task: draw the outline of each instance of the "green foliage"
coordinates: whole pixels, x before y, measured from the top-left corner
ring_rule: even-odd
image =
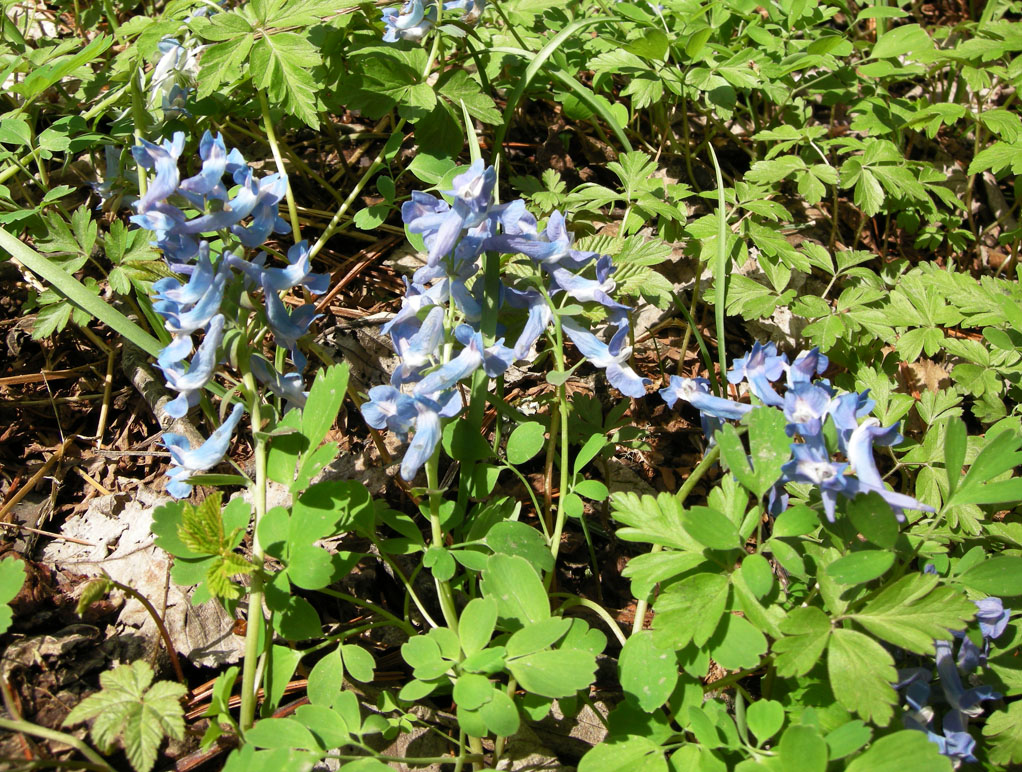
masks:
[[[129,665],[122,665],[100,675],[101,690],[86,698],[73,708],[64,721],[64,725],[72,725],[92,719],[90,734],[102,751],[109,752],[117,741],[121,743],[133,768],[138,772],[148,772],[155,765],[159,746],[165,737],[181,740],[184,734],[183,708],[180,701],[188,691],[183,685],[166,681],[153,682],[154,674],[150,666],[141,660]]]

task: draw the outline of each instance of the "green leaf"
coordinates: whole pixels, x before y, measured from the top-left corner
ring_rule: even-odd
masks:
[[[486,124],[495,125],[500,124],[501,116],[493,99],[482,91],[481,87],[465,69],[453,70],[451,77],[439,86],[439,93],[451,101],[454,105],[459,106],[463,104],[469,115]]]
[[[778,674],[786,678],[804,675],[816,664],[826,647],[831,631],[830,618],[818,607],[806,606],[792,610],[780,626],[786,637],[774,642],[773,647]]]
[[[345,363],[323,369],[317,374],[312,386],[305,406],[302,411],[302,419],[301,430],[308,443],[306,454],[317,449],[336,419],[346,393],[349,375],[349,365]]]
[[[851,761],[845,769],[849,772],[948,772],[952,769],[951,760],[940,754],[938,746],[929,740],[925,733],[915,730],[902,730],[876,740],[865,752]]]
[[[668,772],[669,767],[667,761],[664,757],[662,748],[646,738],[633,736],[619,741],[605,741],[591,748],[579,762],[578,772]]]
[[[527,691],[541,696],[559,698],[572,696],[579,690],[588,688],[593,681],[596,668],[596,656],[576,649],[542,651],[507,661],[507,667],[518,682],[519,686]]]
[[[843,758],[858,750],[872,738],[872,730],[859,720],[851,720],[831,731],[826,737],[831,759],[838,759]]]
[[[498,614],[498,603],[491,598],[475,598],[468,603],[463,610],[460,617],[458,630],[462,649],[466,656],[471,656],[483,650],[491,640],[496,625]]]
[[[740,548],[742,540],[736,527],[726,516],[715,510],[708,507],[697,506],[683,512],[682,521],[686,531],[701,544],[711,549],[727,550]]]
[[[314,665],[308,677],[307,693],[310,703],[319,706],[330,706],[341,690],[343,685],[344,667],[339,648],[327,654]]]
[[[506,450],[509,463],[516,466],[525,463],[536,455],[544,447],[546,428],[541,422],[527,422],[518,425],[508,438]]]
[[[782,736],[778,745],[778,749],[783,769],[792,772],[823,772],[827,769],[828,755],[828,745],[815,727],[795,724],[789,727]]]
[[[783,705],[779,702],[766,699],[760,699],[748,706],[746,713],[746,719],[749,728],[754,734],[761,745],[780,730],[783,725],[785,713]]]
[[[306,38],[291,32],[276,32],[258,39],[253,46],[250,55],[250,70],[257,88],[265,89],[271,102],[275,104],[282,104],[289,113],[301,119],[314,130],[319,129],[317,84],[310,72],[311,68],[321,63],[321,58],[316,48]]]
[[[500,619],[506,628],[513,631],[550,617],[549,601],[546,591],[535,569],[525,558],[495,553],[488,558],[481,580],[482,596],[496,599]]]
[[[861,550],[842,557],[827,566],[826,571],[829,578],[838,583],[848,585],[865,583],[881,576],[889,570],[894,562],[895,556],[893,552],[878,550]]]
[[[920,55],[933,50],[933,41],[923,28],[917,24],[906,24],[890,30],[880,37],[871,54],[871,58],[878,59],[899,57],[908,54],[920,61],[928,60]]]
[[[479,709],[479,714],[489,731],[498,736],[509,737],[515,735],[520,727],[521,720],[517,705],[507,693],[494,689],[491,699]]]
[[[724,612],[729,590],[728,578],[720,574],[698,573],[689,576],[667,587],[656,600],[653,627],[654,642],[661,648],[682,648],[691,641],[702,647],[713,634]]]
[[[880,644],[863,634],[850,630],[839,628],[832,630],[828,644],[827,665],[831,688],[838,702],[847,709],[880,726],[888,726],[893,715],[893,706],[897,701],[897,696],[891,685],[897,680],[897,674],[892,657]]]
[[[496,691],[493,685],[489,679],[481,675],[470,673],[466,673],[459,676],[455,682],[452,695],[455,702],[459,707],[471,710],[476,710],[492,699]]]
[[[846,512],[852,524],[858,531],[863,536],[876,546],[886,549],[892,548],[897,540],[899,530],[897,520],[879,494],[875,492],[871,492],[864,496],[860,495],[846,504]]]
[[[774,575],[768,560],[756,552],[745,557],[742,561],[740,570],[747,586],[757,598],[761,599],[771,592],[774,585]]]
[[[496,524],[486,533],[485,544],[496,553],[521,556],[541,571],[552,570],[554,562],[548,545],[543,535],[533,527],[521,522],[508,520]]]
[[[137,772],[148,772],[155,764],[158,748],[165,735],[180,740],[184,733],[183,707],[180,700],[188,691],[182,684],[163,681],[152,684],[154,675],[151,666],[140,660],[128,665],[123,665],[100,675],[101,691],[89,696],[74,707],[64,720],[65,727],[94,718],[90,733],[100,749],[108,752],[119,737],[130,762]]]
[[[995,595],[1003,597],[1014,597],[1022,595],[1022,558],[1012,556],[1003,555],[989,558],[967,570],[957,578],[968,586],[990,595]]]
[[[732,614],[724,614],[722,621],[707,644],[711,657],[721,666],[729,670],[755,667],[766,652],[768,647],[767,641],[763,634],[745,618]]]
[[[934,639],[950,640],[950,630],[962,630],[975,615],[975,605],[954,589],[947,587],[935,587],[938,577],[926,574],[907,575],[886,588],[860,611],[850,617],[875,635],[893,644],[920,654],[932,654]]]
[[[962,475],[966,455],[967,437],[967,432],[964,422],[958,416],[953,416],[946,423],[944,441],[944,457],[948,478],[948,491],[950,496],[954,494]]]
[[[266,718],[259,721],[245,733],[245,741],[257,747],[264,748],[296,749],[301,748],[313,750],[319,747],[313,734],[297,720],[288,718]]]
[[[622,649],[619,660],[620,682],[625,695],[634,698],[639,707],[650,714],[665,703],[673,691],[678,679],[678,668],[673,651],[661,649],[656,646],[650,631],[641,631],[630,636]]]
[[[989,760],[994,764],[1005,765],[1022,763],[1022,702],[1016,701],[1011,703],[1003,710],[993,713],[987,717],[983,729],[983,736],[990,738]]]

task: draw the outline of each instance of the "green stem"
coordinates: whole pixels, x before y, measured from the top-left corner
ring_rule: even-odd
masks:
[[[286,198],[294,239],[296,243],[301,240],[300,222],[290,178],[286,172],[279,146],[275,133],[273,122],[267,98],[264,90],[257,90],[264,128],[271,151],[279,174],[287,179]]]
[[[446,547],[440,520],[440,510],[441,496],[438,486],[439,453],[435,452],[426,465],[432,546],[442,549]],[[442,612],[447,626],[456,633],[458,632],[458,615],[454,603],[452,590],[448,581],[434,577]]]
[[[36,725],[26,721],[0,718],[0,728],[8,731],[32,735],[47,740],[65,744],[75,749],[89,760],[98,769],[108,772],[115,772],[114,768],[85,743],[72,735],[52,729]]]
[[[347,211],[357,199],[370,180],[381,168],[383,167],[386,146],[375,157],[366,171],[352,189],[348,196],[338,208],[320,237],[310,249],[310,257],[315,257],[322,249],[330,238],[340,230],[342,221]],[[406,121],[402,117],[394,128],[393,133],[399,133],[403,128]]]
[[[560,543],[567,514],[564,502],[569,488],[568,462],[569,442],[568,407],[565,383],[557,385],[557,395],[560,418],[560,477],[557,509],[550,546],[551,554],[555,562],[558,555]],[[563,333],[560,323],[559,317],[555,316],[554,322],[555,338],[555,356],[558,372],[564,373],[564,348]],[[555,572],[551,571],[547,576],[545,582],[549,589]]]
[[[259,638],[265,627],[263,608],[263,592],[264,588],[263,569],[264,555],[258,532],[259,525],[266,511],[267,451],[261,430],[261,400],[252,372],[245,372],[243,380],[252,397],[250,408],[254,442],[255,468],[255,483],[250,487],[254,508],[254,518],[252,532],[252,562],[255,566],[252,576],[248,604],[248,616],[245,643],[239,726],[243,732],[250,728],[254,722],[257,686],[255,677],[259,653]]]
[[[141,85],[142,71],[140,65],[130,78],[130,85],[133,121],[133,134],[136,146],[141,145],[141,141],[145,133],[145,121],[146,113],[142,95]],[[136,164],[137,177],[140,197],[145,196],[147,189],[147,174],[141,164]]]
[[[409,635],[413,635],[415,631],[412,625],[407,621],[386,610],[386,609],[365,599],[359,598],[344,592],[335,590],[328,588],[323,588],[319,591],[331,597],[346,601],[353,604],[367,609],[378,615],[383,617],[393,624],[399,627]]]
[[[599,615],[617,639],[620,645],[624,646],[627,640],[619,625],[605,608],[599,604],[591,600],[568,593],[555,592],[550,594],[553,597],[563,597],[567,599],[565,603],[560,606],[558,610],[562,611],[567,608],[578,605],[590,609]]]
[[[678,504],[682,506],[695,486],[718,459],[720,454],[720,445],[714,445],[706,454],[689,476],[675,495]],[[649,603],[649,598],[637,599],[635,615],[633,622],[631,634],[634,635],[642,630]],[[663,549],[663,545],[653,545],[650,555],[658,553]]]
[[[712,144],[707,144],[715,171],[718,199],[718,240],[716,260],[715,283],[715,315],[720,375],[722,379],[727,371],[726,362],[725,332],[724,327],[728,260],[727,247],[727,221],[723,179],[721,170]]]
[[[371,539],[380,557],[402,584],[408,594],[408,596],[415,605],[425,621],[431,628],[439,627],[439,625],[431,616],[425,608],[414,589],[411,581],[404,574],[399,567],[386,553],[381,547],[376,539]]]

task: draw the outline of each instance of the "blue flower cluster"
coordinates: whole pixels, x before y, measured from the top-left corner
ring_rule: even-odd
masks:
[[[834,521],[838,494],[850,499],[861,493],[876,492],[889,504],[899,520],[904,520],[903,509],[934,511],[930,507],[909,496],[886,489],[874,459],[873,446],[894,446],[902,440],[897,424],[883,428],[875,418],[867,417],[874,404],[867,392],[837,394],[827,379],[816,379],[827,367],[828,359],[815,348],[799,355],[792,364],[785,355],[778,355],[774,343],[763,345],[757,342],[747,356],[736,360],[727,375],[728,382],[735,385],[745,382],[750,393],[765,407],[782,411],[787,421],[786,433],[796,441],[791,444],[792,459],[783,467],[781,476],[770,491],[770,511],[776,515],[787,507],[786,482],[807,483],[818,487],[828,520]],[[727,420],[736,420],[756,408],[752,405],[712,396],[707,379],[672,376],[669,386],[659,392],[670,408],[680,399],[699,409],[703,429],[708,439]],[[833,427],[839,451],[846,460],[835,461],[825,439],[824,426],[829,420]],[[783,396],[779,395],[774,386],[783,376],[787,387]]]
[[[953,641],[935,640],[935,665],[947,710],[940,721],[940,734],[934,731],[935,710],[930,706],[932,668],[917,667],[900,670],[897,688],[902,689],[906,708],[903,717],[905,727],[926,732],[929,739],[939,746],[941,753],[958,762],[977,762],[974,754],[975,740],[967,731],[968,720],[983,714],[982,702],[998,699],[1002,696],[987,685],[977,684],[966,689],[962,682],[962,674],[969,675],[985,664],[992,641],[1004,633],[1010,619],[1011,610],[1005,608],[999,598],[989,597],[975,602],[978,610],[976,617],[982,642],[982,649],[962,630],[952,633],[958,644],[958,654],[955,658]],[[932,566],[926,566],[927,572],[934,572]]]
[[[163,319],[173,339],[158,356],[157,365],[177,397],[166,405],[167,415],[181,417],[198,404],[201,393],[222,360],[221,346],[228,323],[244,326],[249,312],[235,305],[225,313],[225,296],[263,292],[263,316],[278,345],[289,350],[297,372],[282,376],[256,354],[249,363],[253,374],[273,392],[295,405],[304,405],[301,374],[307,361],[297,345],[315,317],[315,306],[307,303],[290,312],[278,294],[300,285],[315,294],[327,291],[329,276],[312,274],[308,244],[303,241],[288,249],[288,267],[266,267],[264,253],[250,261],[227,249],[231,241],[245,248],[259,248],[272,233],[289,233],[291,227],[278,216],[278,204],[286,193],[287,177],[274,173],[258,180],[237,149],[228,151],[221,136],[206,132],[199,144],[200,171],[182,180],[177,166],[186,146],[182,131],[160,145],[144,141],[132,151],[139,165],[155,173],[145,194],[135,204],[133,222],[156,233],[156,242],[172,270],[187,280],[172,276],[153,283],[154,309]],[[237,404],[227,420],[199,449],[191,450],[185,437],[170,432],[162,438],[174,460],[167,491],[177,498],[188,496],[192,487],[185,481],[193,473],[210,469],[222,458],[243,410]],[[209,243],[203,236],[217,233],[225,247],[215,261]],[[192,340],[195,334],[203,336],[196,349]],[[230,189],[224,184],[224,174],[234,181]]]
[[[427,250],[427,263],[413,275],[399,312],[382,330],[390,335],[401,362],[388,385],[373,387],[361,411],[369,426],[388,429],[402,436],[415,432],[401,465],[401,477],[410,481],[432,455],[441,436],[441,419],[455,417],[465,405],[455,386],[481,368],[490,378],[501,375],[516,361],[532,359],[534,346],[553,321],[555,297],[602,305],[613,334],[608,345],[573,317],[561,317],[562,328],[581,353],[598,367],[605,369],[610,382],[627,396],[643,397],[648,379],[640,378],[627,363],[630,356],[628,307],[613,300],[613,266],[609,257],[572,249],[562,214],[554,212],[542,232],[521,200],[495,206],[492,198],[497,174],[479,160],[453,180],[452,203],[417,190],[401,209],[408,231],[421,235]],[[483,311],[483,282],[480,274],[482,254],[487,251],[527,255],[537,269],[532,283],[523,278],[517,287],[501,281],[498,293],[499,307],[526,316],[512,346],[505,345],[503,337],[486,346],[480,328]],[[592,267],[595,279],[582,275]]]
[[[386,42],[396,42],[400,40],[418,42],[426,35],[437,21],[437,7],[430,1],[428,9],[422,0],[408,0],[399,8],[384,8],[382,13],[385,29],[382,40]],[[442,13],[459,15],[462,21],[472,23],[478,19],[485,7],[485,0],[448,0],[442,3]]]

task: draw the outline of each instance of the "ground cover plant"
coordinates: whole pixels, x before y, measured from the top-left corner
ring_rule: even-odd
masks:
[[[1019,287],[1022,37],[1018,3],[673,2],[409,0],[403,3],[285,0],[67,3],[3,3],[0,19],[0,270],[3,276],[0,613],[3,752],[9,768],[327,770],[576,767],[583,771],[1011,769],[1022,763],[1022,628],[1014,611],[1022,597],[1022,291]],[[172,590],[193,613],[228,625],[198,646],[172,618]]]

